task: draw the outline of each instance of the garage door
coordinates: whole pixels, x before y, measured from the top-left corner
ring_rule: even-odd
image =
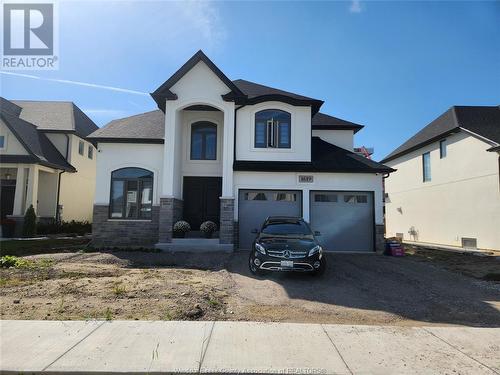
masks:
[[[373,215],[373,193],[369,192],[325,191],[316,191],[311,192],[310,203],[310,210],[311,226],[313,230],[322,232],[318,239],[324,248],[329,251],[373,251],[374,220]]]
[[[250,249],[252,243],[256,235],[250,232],[254,229],[260,229],[263,222],[268,216],[302,216],[302,196],[300,191],[264,190],[239,190],[238,210],[239,230],[239,248],[244,249]]]

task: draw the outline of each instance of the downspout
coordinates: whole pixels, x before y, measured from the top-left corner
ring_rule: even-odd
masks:
[[[57,196],[56,201],[56,223],[60,223],[60,208],[59,210],[60,204],[60,193],[61,175],[66,172],[64,170],[60,172],[59,171],[58,180]],[[65,134],[67,140],[66,145],[66,153],[65,157],[66,161],[70,162],[68,161],[69,151],[69,145],[70,139],[67,133],[63,133]]]
[[[58,180],[57,198],[56,201],[56,223],[60,223],[60,211],[59,207],[60,199],[60,193],[61,175],[66,172],[64,170],[60,172],[59,171]]]

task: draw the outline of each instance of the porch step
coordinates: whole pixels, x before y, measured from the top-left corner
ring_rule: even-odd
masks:
[[[154,247],[163,251],[178,252],[193,252],[197,253],[206,252],[232,252],[234,247],[233,244],[220,244],[218,238],[207,239],[205,238],[175,238],[169,243],[157,243]]]

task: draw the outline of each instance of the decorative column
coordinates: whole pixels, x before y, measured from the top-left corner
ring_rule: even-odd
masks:
[[[23,205],[25,189],[26,185],[26,168],[22,166],[17,168],[15,194],[13,212],[13,216],[20,216],[24,215],[24,209]]]
[[[234,216],[234,198],[220,198],[220,219],[219,242],[222,244],[233,244],[234,242],[235,227]]]
[[[25,209],[27,210],[31,204],[33,206],[37,215],[38,213],[37,201],[38,195],[38,190],[39,170],[37,165],[33,165],[29,170],[28,181],[28,186],[26,200],[26,205]]]
[[[219,240],[220,244],[234,244],[235,234],[234,208],[235,202],[234,198],[233,183],[234,141],[235,113],[235,108],[234,103],[228,103],[224,112],[223,158],[222,159],[223,166],[222,177],[222,195],[220,199],[220,219]]]

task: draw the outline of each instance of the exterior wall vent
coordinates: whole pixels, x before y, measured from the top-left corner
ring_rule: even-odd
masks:
[[[477,239],[475,238],[466,238],[462,237],[461,240],[463,249],[464,248],[477,249]]]

